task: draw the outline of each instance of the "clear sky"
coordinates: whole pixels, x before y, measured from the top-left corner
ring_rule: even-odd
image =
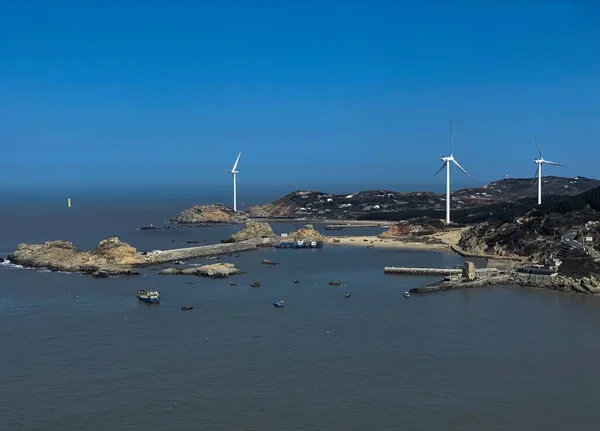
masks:
[[[2,1],[0,4],[0,182],[5,186],[23,184],[166,184],[227,183],[231,178],[218,170],[231,168],[238,151],[242,151],[239,181],[247,185],[269,183],[299,188],[347,183],[374,186],[444,186],[444,176],[432,177],[449,151],[449,121],[454,120],[455,156],[480,185],[507,175],[515,177],[534,176],[536,151],[532,135],[536,131],[546,159],[568,164],[567,168],[548,167],[544,173],[598,177],[600,149],[600,3],[595,1],[447,1],[411,2],[375,0],[261,1]],[[456,168],[452,174],[455,187],[470,185]]]

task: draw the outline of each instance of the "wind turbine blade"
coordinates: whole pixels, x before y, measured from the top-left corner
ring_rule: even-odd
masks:
[[[541,150],[538,142],[537,137],[535,133],[533,133],[535,142],[539,153],[540,158],[543,158]]]
[[[434,176],[438,174],[446,165],[447,162],[444,162],[438,171],[436,171],[436,174],[435,172]]]
[[[236,160],[233,166],[232,171],[235,171],[237,167],[241,154],[241,151],[238,155]]]
[[[532,187],[538,179],[537,176],[538,178],[539,167],[540,169],[539,163],[536,168],[536,172],[535,175],[532,180],[531,185]]]
[[[463,167],[454,159],[453,158],[453,163],[466,175],[472,180],[474,181],[473,179]]]
[[[549,161],[545,160],[544,159],[544,163],[557,166],[565,167],[565,165],[554,162]]]

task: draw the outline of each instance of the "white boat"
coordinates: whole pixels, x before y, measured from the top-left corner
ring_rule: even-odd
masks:
[[[408,292],[404,292],[404,296],[405,298],[409,298],[410,297],[410,293]]]

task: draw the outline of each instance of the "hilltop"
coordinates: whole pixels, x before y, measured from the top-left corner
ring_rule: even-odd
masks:
[[[434,218],[443,216],[445,205],[445,194],[424,191],[406,192],[399,192],[387,190],[373,190],[344,194],[335,194],[318,191],[306,191],[298,190],[282,197],[269,204],[250,207],[247,214],[251,217],[278,218],[292,218],[364,220],[398,220],[426,216]],[[494,205],[501,207],[505,204],[518,202],[537,196],[537,188],[531,179],[503,179],[478,188],[471,188],[459,190],[452,193],[452,210],[460,215],[460,210],[469,210],[469,213],[478,213],[474,209],[482,209]],[[563,196],[574,196],[600,185],[600,181],[583,177],[568,178],[548,176],[543,178],[543,194],[548,200]]]
[[[547,202],[519,214],[517,205],[508,211],[514,212],[514,217],[500,217],[474,225],[463,233],[458,245],[465,251],[475,254],[498,255],[516,255],[535,260],[557,257],[563,259],[600,257],[598,250],[600,246],[600,186],[574,196],[569,196]],[[578,266],[571,263],[569,267],[573,270]]]

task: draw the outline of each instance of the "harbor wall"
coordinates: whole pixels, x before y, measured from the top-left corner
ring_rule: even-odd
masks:
[[[462,289],[477,288],[495,285],[507,285],[510,283],[510,279],[509,275],[500,275],[498,276],[488,277],[472,281],[467,281],[454,283],[452,282],[438,282],[422,287],[410,289],[410,293],[420,294],[421,293],[430,293],[451,290]]]
[[[181,248],[179,249],[165,250],[155,254],[148,253],[148,261],[150,264],[197,258],[212,256],[223,254],[235,253],[245,251],[254,250],[258,248],[258,244],[255,242],[242,242],[238,243],[232,243],[218,244],[194,247]]]
[[[462,269],[431,268],[421,268],[399,267],[384,267],[384,273],[389,274],[396,274],[403,275],[401,274],[412,275],[433,275],[446,276],[458,274],[462,274]]]
[[[530,285],[541,287],[547,287],[553,285],[554,275],[538,274],[522,273],[518,272],[513,274],[514,280],[517,284]]]
[[[388,274],[409,275],[434,275],[441,276],[460,275],[463,273],[463,269],[449,268],[422,268],[400,267],[384,267],[384,273]],[[483,268],[481,269],[475,269],[476,275],[482,277],[489,277],[497,274],[499,269],[493,268]]]

